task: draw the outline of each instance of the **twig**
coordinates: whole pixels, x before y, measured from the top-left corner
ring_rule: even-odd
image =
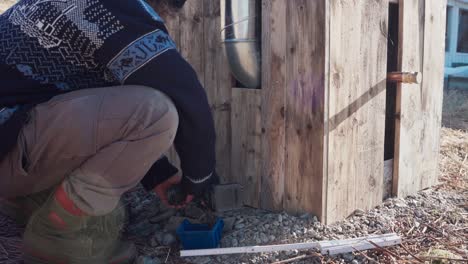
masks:
[[[307,255],[303,255],[288,259],[272,263],[275,264],[283,264],[290,263],[296,261],[307,259],[315,257],[320,257],[320,255],[316,254],[311,254]]]
[[[445,260],[461,262],[468,262],[468,259],[457,259],[449,258],[428,256],[422,256],[423,259],[430,260]]]
[[[5,254],[5,255],[8,259],[9,255],[8,251],[4,248],[2,244],[0,244],[0,247]]]
[[[425,262],[419,258],[408,250],[403,244],[400,244],[401,247],[409,254],[414,258],[420,262],[423,263]]]
[[[368,240],[366,241],[368,242],[377,248],[388,254],[389,254],[399,260],[401,260],[401,258],[397,255],[382,247],[372,241]]]
[[[166,258],[164,263],[167,263],[171,250],[171,248],[169,248]]]
[[[368,256],[363,252],[359,250],[354,247],[351,246],[353,249],[361,255],[363,256],[372,263],[376,263],[379,264],[378,262]]]

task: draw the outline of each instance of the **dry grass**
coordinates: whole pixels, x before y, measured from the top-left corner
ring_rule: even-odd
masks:
[[[441,135],[440,164],[440,178],[444,188],[452,188],[467,191],[468,187],[468,133],[461,130],[456,130],[448,128],[442,128]]]

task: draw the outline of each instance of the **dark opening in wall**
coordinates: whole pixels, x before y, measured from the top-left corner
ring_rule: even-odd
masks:
[[[395,130],[396,95],[397,83],[387,83],[386,96],[386,109],[385,132],[384,160],[394,159]],[[398,44],[399,22],[399,5],[391,3],[389,10],[389,17],[388,40],[387,63],[387,72],[398,71]]]

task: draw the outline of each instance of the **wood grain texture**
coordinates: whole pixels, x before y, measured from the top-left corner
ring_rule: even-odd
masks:
[[[307,0],[287,1],[288,22],[287,29],[287,57],[286,66],[287,70],[286,103],[286,165],[284,209],[292,213],[315,212],[322,212],[323,147],[324,143],[324,116],[325,98],[324,94],[325,60],[325,26],[326,16],[324,0],[311,1]]]
[[[260,200],[260,183],[261,167],[257,165],[262,163],[261,143],[262,145],[261,120],[261,90],[236,88],[232,88],[232,134],[236,136],[232,138],[232,175],[235,175],[236,181],[244,186],[244,203],[258,208]]]
[[[330,223],[344,218],[357,208],[368,209],[382,202],[383,182],[385,107],[385,90],[387,42],[386,35],[388,15],[388,1],[364,0],[360,1],[344,0],[331,0],[330,5],[330,60],[329,119],[328,123],[329,135],[327,194],[327,205],[325,222]]]
[[[231,175],[231,136],[233,132],[231,128],[231,100],[232,80],[227,60],[220,42],[221,32],[220,5],[220,1],[204,0],[202,1],[191,1],[198,3],[203,2],[204,18],[204,24],[203,28],[205,41],[203,49],[204,63],[204,83],[213,114],[217,136],[216,143],[217,171],[223,182],[228,182],[237,181],[237,177],[242,175]]]
[[[436,183],[438,173],[437,166],[441,120],[441,115],[443,92],[443,77],[444,65],[446,1],[432,0],[400,0],[400,32],[399,55],[399,66],[401,71],[415,71],[422,72],[423,78],[422,83],[418,85],[399,84],[397,91],[397,114],[400,118],[396,122],[396,131],[395,154],[393,194],[399,196],[404,197]]]
[[[262,132],[263,136],[262,149],[262,161],[260,165],[262,169],[261,178],[261,189],[260,206],[266,209],[279,210],[283,209],[284,186],[285,170],[285,150],[286,146],[285,137],[285,124],[286,68],[286,25],[287,21],[286,12],[287,0],[262,0],[262,87],[261,91],[262,97],[261,107],[262,111]]]

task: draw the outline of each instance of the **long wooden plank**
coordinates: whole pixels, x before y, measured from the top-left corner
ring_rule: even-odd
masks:
[[[283,206],[285,170],[285,100],[286,70],[285,59],[286,61],[286,4],[287,0],[262,0],[262,91],[262,128],[263,138],[262,149],[263,157],[261,165],[262,166],[261,183],[261,207],[267,209],[282,210]]]
[[[260,181],[261,169],[260,165],[262,160],[261,146],[262,142],[261,123],[261,90],[236,88],[232,88],[232,112],[231,123],[233,137],[232,138],[232,175],[235,175],[236,181],[244,186],[244,203],[255,207],[259,207],[260,195]]]
[[[325,10],[325,1],[296,0],[287,2],[288,17],[287,34],[287,61],[286,112],[286,166],[284,207],[287,211],[296,213],[305,212],[313,212],[320,214],[322,210],[322,193],[324,130],[324,115],[325,85],[324,81],[325,71],[325,23],[326,19]]]
[[[397,109],[396,132],[393,194],[403,197],[435,184],[437,179],[437,162],[439,142],[443,86],[443,76],[444,58],[446,1],[433,0],[401,0],[400,5],[400,30],[399,53],[399,66],[401,71],[413,71],[422,72],[423,80],[421,84],[417,85],[399,84],[397,91]]]
[[[329,223],[344,218],[357,208],[366,209],[381,203],[383,187],[385,107],[386,67],[387,40],[385,34],[388,17],[388,1],[364,0],[360,1],[342,0],[331,0],[330,5],[330,77],[329,100],[329,138],[326,223]]]
[[[212,108],[215,124],[217,137],[216,142],[217,171],[223,182],[229,182],[236,181],[234,175],[231,175],[231,137],[232,133],[231,126],[231,100],[232,80],[226,56],[224,54],[220,41],[221,34],[220,1],[204,0],[202,1],[191,1],[199,4],[203,3],[204,15],[204,36],[205,40],[203,49],[204,57],[204,82],[210,104]]]

